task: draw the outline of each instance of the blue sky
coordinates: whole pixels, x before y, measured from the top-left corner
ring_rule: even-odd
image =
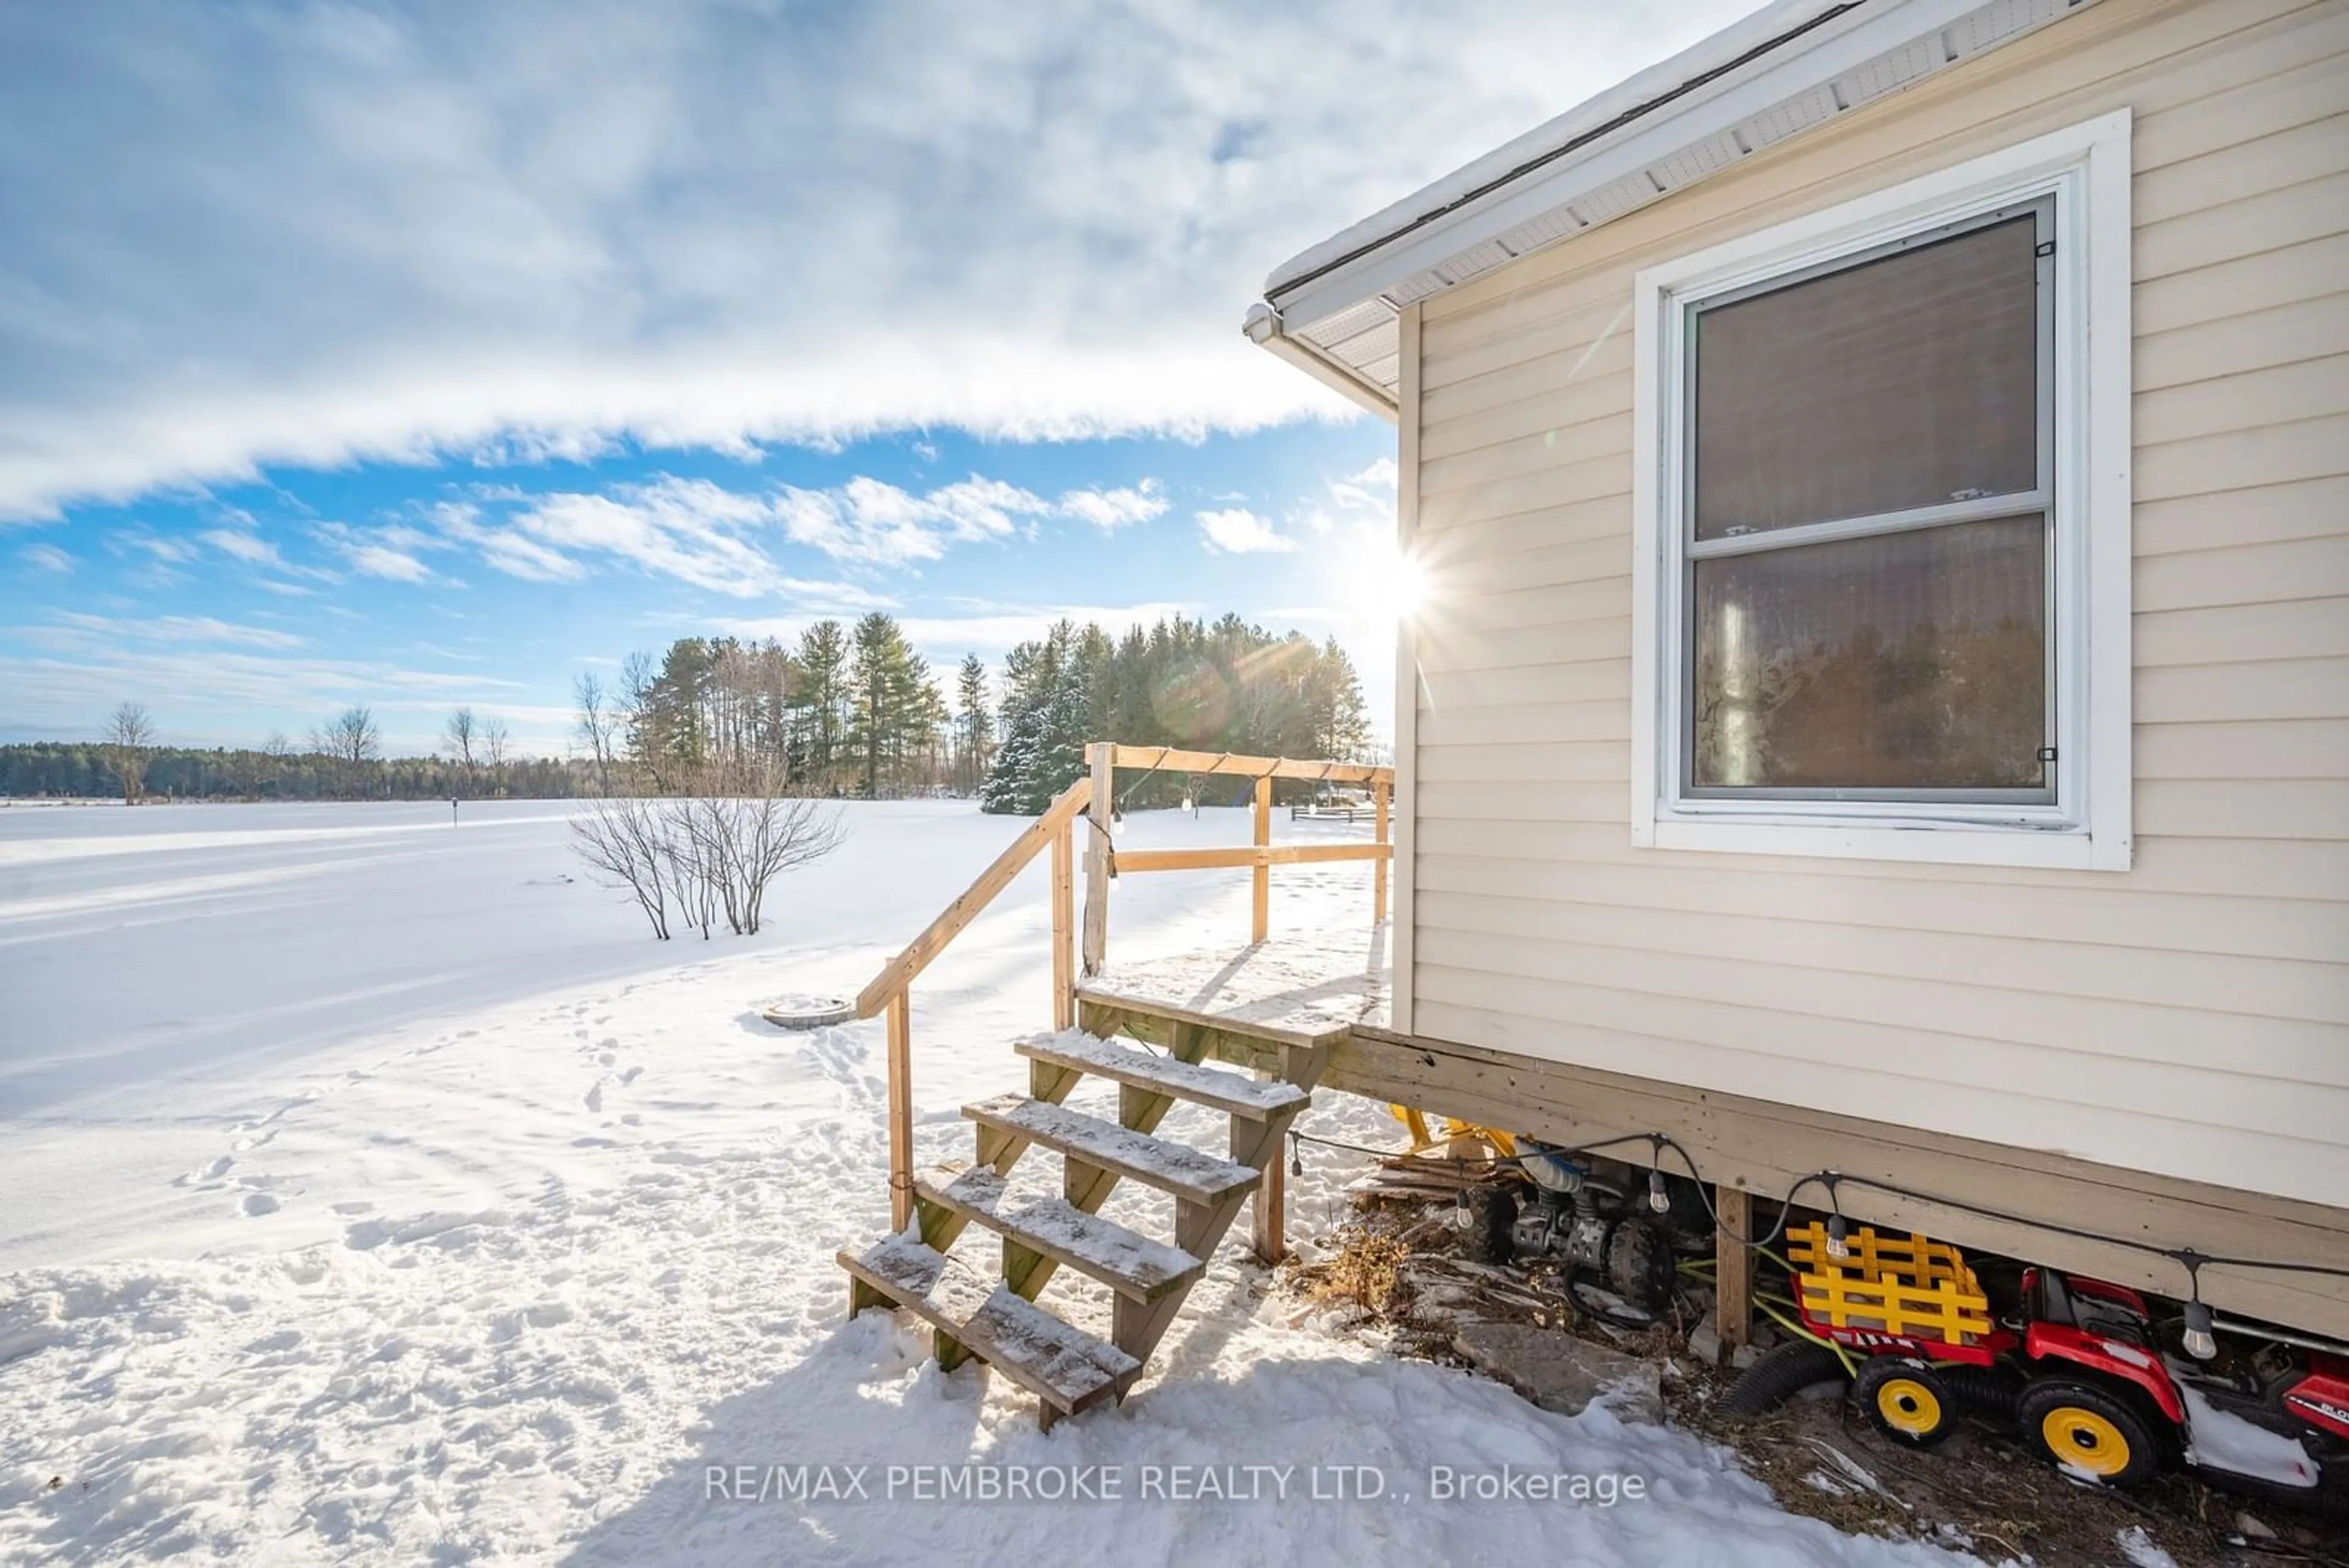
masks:
[[[754,455],[619,451],[591,462],[366,464],[69,511],[57,524],[20,530],[0,598],[0,653],[12,691],[6,738],[79,737],[123,697],[147,701],[169,736],[193,743],[257,743],[274,728],[295,739],[346,703],[369,703],[395,749],[429,751],[447,711],[460,703],[504,716],[528,749],[562,749],[574,675],[691,633],[793,639],[811,620],[887,609],[941,671],[974,649],[992,663],[1061,614],[1123,625],[1231,608],[1270,625],[1340,637],[1370,661],[1392,607],[1379,597],[1393,499],[1391,429],[1364,421],[1302,422],[1246,437],[988,443],[952,431],[871,439],[830,452],[787,445]]]
[[[1391,524],[1392,432],[1240,338],[1264,274],[1287,255],[1734,17],[1743,4],[1413,6],[1400,0],[1289,5],[678,4],[125,4],[0,13],[0,739],[88,736],[116,701],[146,701],[168,740],[229,744],[302,732],[346,702],[372,703],[395,750],[424,750],[455,704],[501,712],[528,749],[560,750],[573,673],[690,632],[792,633],[812,618],[888,608],[937,662],[1002,650],[1061,612],[1122,621],[1223,609],[1347,642],[1382,715],[1392,690],[1381,564]]]

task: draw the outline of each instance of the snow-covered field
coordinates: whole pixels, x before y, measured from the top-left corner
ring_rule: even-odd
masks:
[[[619,898],[588,882],[568,851],[561,805],[0,809],[0,1562],[1184,1563],[1242,1552],[1268,1560],[1737,1564],[1949,1562],[1944,1553],[1839,1536],[1779,1511],[1728,1457],[1684,1433],[1546,1415],[1494,1385],[1331,1332],[1227,1246],[1123,1408],[1038,1432],[1027,1397],[969,1368],[947,1377],[926,1363],[927,1337],[880,1313],[846,1324],[835,1247],[864,1246],[886,1226],[878,1028],[871,1023],[801,1035],[776,1033],[755,1017],[761,1001],[788,992],[853,992],[1007,841],[1015,826],[953,802],[849,807],[843,851],[771,894],[761,938],[656,944]],[[1044,884],[1035,868],[935,965],[915,990],[915,1072],[922,1159],[968,1155],[963,1102],[1023,1085],[1007,1044],[1046,1023]],[[1113,898],[1112,956],[1232,945],[1246,931],[1245,874],[1126,877]],[[1640,1477],[1645,1497],[1598,1501],[1441,1501],[1433,1470]],[[1302,867],[1274,877],[1276,929],[1368,921],[1367,871]],[[1116,1492],[1050,1501],[933,1500],[927,1466],[1044,1467],[1032,1487]],[[1244,842],[1246,815],[1137,814],[1125,826],[1135,845]],[[1300,1230],[1335,1213],[1354,1157],[1312,1149],[1291,1186]],[[1392,1136],[1380,1108],[1324,1094],[1308,1127],[1358,1138]],[[798,1497],[795,1466],[871,1497]],[[1164,1131],[1203,1138],[1222,1118],[1171,1116]],[[1008,1485],[1012,1471],[943,1473]]]

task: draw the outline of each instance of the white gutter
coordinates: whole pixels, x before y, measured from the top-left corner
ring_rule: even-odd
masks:
[[[1389,418],[1396,392],[1380,359],[1356,361],[1347,344],[1368,337],[1371,321],[1604,223],[2047,25],[2095,0],[1780,0],[1282,264],[1267,281],[1267,302],[1249,311],[1247,335]]]
[[[1244,332],[1253,342],[1281,358],[1370,411],[1393,423],[1399,417],[1398,400],[1383,395],[1382,389],[1361,379],[1351,368],[1329,357],[1309,340],[1288,335],[1280,312],[1267,303],[1252,305],[1244,322]]]
[[[1281,264],[1267,277],[1265,296],[1273,302],[1413,233],[1506,187],[1573,152],[1674,105],[1720,78],[1858,6],[1868,0],[1778,0],[1660,63],[1656,64]]]

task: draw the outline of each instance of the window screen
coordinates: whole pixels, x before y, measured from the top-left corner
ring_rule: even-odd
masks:
[[[2052,790],[2053,665],[2050,619],[2052,212],[2044,203],[2000,213],[1689,307],[1686,405],[1684,785],[1692,794],[2045,799]]]

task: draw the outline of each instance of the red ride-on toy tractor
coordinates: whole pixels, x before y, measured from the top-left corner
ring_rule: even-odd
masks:
[[[1788,1233],[1800,1316],[1809,1331],[1862,1357],[1851,1394],[1877,1430],[1905,1446],[1929,1448],[1948,1436],[1961,1407],[2013,1421],[2026,1442],[2078,1479],[2116,1485],[2136,1483],[2172,1459],[2192,1466],[2216,1482],[2283,1503],[2334,1513],[2349,1512],[2349,1356],[2342,1348],[2230,1323],[2230,1335],[2256,1336],[2255,1350],[2230,1345],[2227,1359],[2208,1364],[2164,1351],[2144,1298],[2126,1287],[2035,1268],[2023,1271],[2018,1315],[1999,1322],[1959,1250],[1919,1236],[1882,1237],[1863,1227],[1839,1245],[1816,1223]]]

